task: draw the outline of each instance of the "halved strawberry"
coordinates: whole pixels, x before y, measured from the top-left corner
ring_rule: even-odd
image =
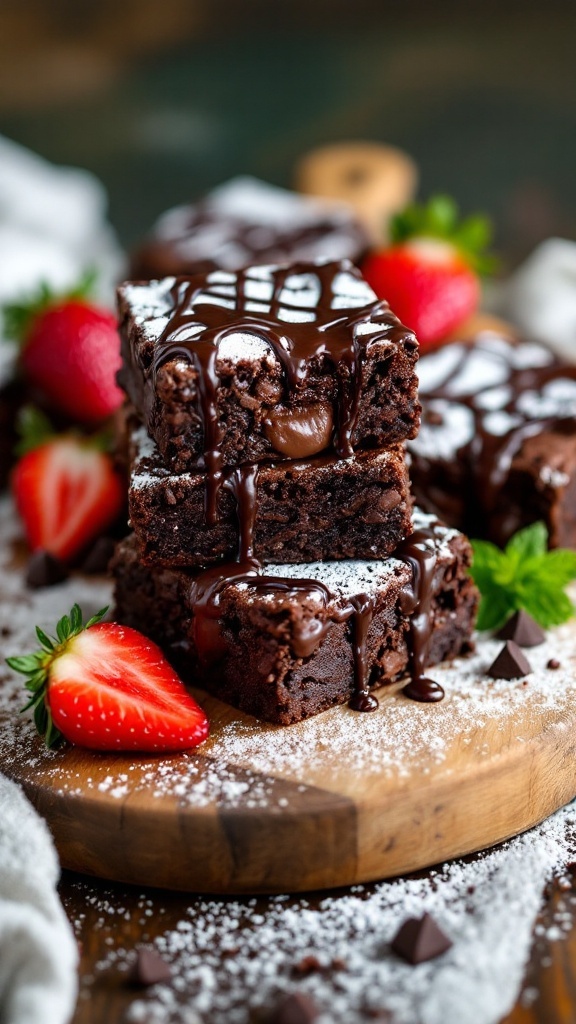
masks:
[[[174,752],[195,747],[207,737],[209,728],[208,720],[156,645],[134,629],[117,624],[100,622],[107,609],[101,610],[84,625],[80,608],[75,604],[69,616],[63,616],[58,622],[55,637],[50,637],[38,627],[36,631],[42,649],[33,654],[8,658],[7,665],[27,677],[26,687],[32,695],[24,710],[33,708],[36,727],[50,748],[64,737],[72,743],[92,749],[113,751]]]
[[[120,513],[124,502],[124,487],[109,455],[99,449],[93,441],[70,434],[54,436],[38,444],[20,458],[13,471],[11,485],[17,509],[23,521],[27,541],[32,551],[42,549],[65,561],[73,560],[92,541],[111,525]]]
[[[432,198],[426,206],[413,205],[393,220],[391,227],[391,244],[367,257],[362,266],[362,273],[378,297],[386,299],[399,319],[416,333],[421,346],[425,347],[443,340],[474,313],[478,306],[481,295],[479,273],[490,268],[494,262],[481,254],[490,237],[490,227],[485,217],[473,216],[459,222],[457,205],[448,197],[439,196]]]
[[[4,310],[5,334],[21,345],[20,365],[26,380],[54,412],[86,425],[96,425],[111,415],[121,404],[123,395],[116,383],[116,373],[121,364],[120,343],[115,316],[109,310],[98,307],[86,297],[92,281],[89,277],[73,291],[63,296],[53,295],[45,285],[26,301],[8,306]]]

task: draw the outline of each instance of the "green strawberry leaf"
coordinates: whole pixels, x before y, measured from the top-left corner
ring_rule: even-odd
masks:
[[[25,687],[31,695],[28,701],[21,710],[23,712],[33,708],[33,716],[37,731],[44,739],[47,746],[51,748],[60,743],[63,737],[54,725],[47,700],[51,666],[55,659],[63,653],[69,640],[101,620],[108,610],[105,606],[84,624],[81,608],[75,603],[69,615],[62,616],[56,626],[57,639],[52,640],[40,627],[36,627],[36,634],[43,648],[31,654],[11,656],[5,659],[10,668],[26,676]]]
[[[54,292],[46,282],[40,282],[35,292],[30,293],[19,301],[7,304],[2,308],[3,322],[3,332],[6,338],[21,345],[25,342],[34,320],[50,307],[61,303],[67,300],[88,299],[92,296],[97,276],[96,268],[88,268],[76,284],[71,288],[63,292]]]
[[[472,540],[473,556],[471,574],[481,594],[481,599],[477,624],[479,630],[499,628],[514,611],[525,609],[544,629],[565,622],[574,614],[575,609],[564,589],[576,576],[576,552],[563,549],[547,550],[548,534],[544,523],[535,523],[515,534],[503,551],[487,541]]]
[[[17,457],[22,457],[56,435],[49,418],[40,410],[31,404],[27,404],[20,409],[16,418],[16,432],[20,436],[14,450]]]
[[[416,237],[424,237],[440,239],[452,244],[472,269],[481,274],[492,273],[497,267],[497,261],[494,256],[485,253],[492,239],[492,229],[490,219],[480,214],[474,214],[462,220],[459,219],[459,207],[449,195],[435,195],[425,204],[412,204],[393,218],[390,224],[390,238],[392,244],[399,244]]]

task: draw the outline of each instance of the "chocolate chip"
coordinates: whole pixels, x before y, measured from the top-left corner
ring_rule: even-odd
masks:
[[[441,413],[435,410],[429,409],[424,413],[424,418],[425,422],[431,425],[436,425],[441,426],[444,422],[444,418]]]
[[[160,983],[165,983],[170,981],[172,977],[172,970],[163,958],[154,950],[147,947],[139,947],[136,951],[136,958],[130,974],[130,981],[134,984],[145,987]]]
[[[492,664],[487,671],[488,675],[495,679],[514,680],[532,672],[532,668],[519,646],[513,640],[508,640]]]
[[[547,669],[552,670],[556,670],[561,667],[561,663],[555,658],[550,658],[547,663]]]
[[[310,974],[319,972],[323,970],[323,966],[319,959],[313,955],[309,955],[302,958],[292,969],[293,974],[298,977],[304,977]]]
[[[278,1004],[269,1018],[269,1024],[312,1024],[319,1017],[319,1012],[311,998],[304,993],[299,992],[296,992],[284,997]]]
[[[100,574],[106,572],[115,549],[115,542],[113,538],[106,536],[101,536],[94,544],[85,557],[80,567],[80,571],[87,574]]]
[[[519,610],[513,614],[496,634],[498,639],[507,640],[512,640],[521,647],[533,647],[541,644],[546,640],[546,635],[539,625],[528,613],[523,610]]]
[[[403,923],[392,941],[391,946],[394,952],[413,965],[438,957],[452,946],[452,941],[443,933],[430,914],[426,913],[420,918],[410,918]]]
[[[67,568],[60,559],[48,552],[40,549],[34,552],[29,559],[26,574],[26,584],[32,588],[40,588],[52,586],[65,580],[69,574]]]

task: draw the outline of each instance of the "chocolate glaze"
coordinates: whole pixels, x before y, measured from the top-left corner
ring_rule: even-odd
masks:
[[[300,259],[349,258],[357,263],[369,248],[369,240],[363,227],[343,208],[334,211],[315,209],[312,216],[309,200],[299,196],[302,212],[287,220],[283,216],[268,223],[257,220],[250,210],[242,215],[220,208],[219,189],[197,204],[175,209],[164,215],[132,260],[132,274],[136,277],[160,277],[170,275],[205,273],[218,268],[234,271],[246,266],[277,263]],[[264,183],[250,182],[251,208],[259,188],[268,204],[276,190]],[[278,190],[281,212],[286,195],[296,200],[295,195]],[[234,189],[234,181],[227,187]]]
[[[374,612],[374,598],[366,594],[355,595],[340,605],[327,587],[319,581],[307,579],[287,579],[263,574],[261,565],[253,558],[245,558],[236,562],[214,567],[199,574],[192,582],[191,598],[194,609],[194,640],[201,663],[205,666],[217,661],[220,648],[219,621],[222,597],[227,587],[241,585],[248,587],[259,595],[274,595],[289,600],[294,595],[307,595],[321,606],[322,616],[293,622],[293,646],[295,654],[302,658],[310,657],[334,623],[351,621],[353,632],[354,670],[354,690],[349,706],[358,711],[372,711],[378,707],[378,701],[369,691],[370,687],[367,639]],[[433,529],[421,529],[402,543],[393,556],[407,563],[412,571],[412,580],[400,594],[400,609],[409,619],[410,625],[407,639],[411,680],[403,692],[412,699],[424,702],[440,701],[445,693],[438,684],[424,676],[432,627],[430,611],[436,555]]]
[[[154,373],[169,360],[183,359],[195,365],[204,437],[203,467],[206,472],[206,519],[212,525],[217,522],[219,490],[227,487],[235,497],[239,522],[239,548],[237,561],[204,571],[193,581],[191,598],[194,609],[194,640],[203,664],[217,660],[219,645],[219,616],[222,596],[228,586],[242,584],[259,593],[288,597],[304,593],[320,603],[324,615],[294,623],[293,644],[297,657],[309,658],[334,622],[352,621],[354,641],[354,690],[350,707],[360,711],[373,711],[379,704],[370,692],[367,638],[374,611],[373,598],[363,593],[338,606],[329,590],[321,582],[267,577],[253,555],[253,537],[257,465],[223,468],[220,446],[223,434],[218,419],[217,395],[220,382],[217,365],[219,344],[230,333],[249,334],[267,342],[283,368],[287,388],[292,392],[304,388],[311,360],[327,360],[339,385],[333,432],[326,429],[326,412],[314,421],[317,405],[296,425],[300,440],[315,447],[330,433],[337,457],[346,458],[353,455],[352,436],[357,416],[365,348],[358,330],[360,325],[379,316],[385,324],[391,321],[388,304],[378,300],[367,306],[333,309],[334,281],[343,268],[341,263],[312,266],[304,263],[273,271],[273,294],[264,312],[252,313],[246,294],[247,273],[241,272],[236,277],[234,308],[230,308],[229,285],[211,284],[209,290],[214,297],[228,301],[227,307],[207,300],[207,285],[203,279],[177,279],[171,290],[173,312],[155,350]],[[401,611],[410,617],[409,637],[411,681],[406,694],[418,700],[438,700],[444,695],[441,688],[423,676],[431,630],[430,610],[435,556],[433,532],[423,530],[404,541],[396,555],[412,568],[412,583],[401,595]],[[314,308],[299,302],[296,288],[285,294],[288,278],[314,273],[319,285],[319,298]],[[302,315],[302,321],[280,319],[285,310]],[[289,456],[300,443],[292,437],[288,439]],[[279,423],[272,421],[271,430],[280,430]]]
[[[403,693],[411,699],[421,702],[435,702],[444,698],[444,690],[439,684],[423,675],[427,662],[432,626],[430,611],[433,593],[433,580],[437,557],[435,547],[433,530],[423,529],[417,531],[403,541],[394,555],[409,564],[412,570],[412,585],[401,594],[400,605],[402,612],[409,617],[409,635],[408,640],[410,681],[403,689]]]
[[[217,371],[218,351],[221,341],[231,334],[247,334],[265,341],[270,347],[283,368],[287,390],[296,392],[305,386],[311,361],[327,361],[339,385],[332,441],[336,454],[343,459],[353,454],[352,435],[357,417],[366,341],[357,328],[364,323],[377,321],[393,338],[396,330],[399,340],[405,337],[405,330],[397,323],[385,301],[379,300],[363,306],[333,309],[335,279],[345,269],[352,273],[353,268],[344,262],[314,265],[299,262],[272,272],[273,293],[265,311],[256,313],[246,308],[255,304],[245,296],[250,271],[239,272],[236,277],[234,308],[230,308],[230,284],[207,284],[203,278],[177,279],[170,292],[172,309],[169,321],[156,346],[153,370],[155,376],[160,367],[171,360],[182,359],[192,363],[197,370],[201,417],[204,431],[204,462],[207,472],[216,480],[221,469],[219,446],[221,431],[218,418],[217,395],[220,379]],[[296,288],[284,294],[288,280],[299,275],[307,275],[308,281],[313,273],[319,285],[319,298],[315,307],[299,302]],[[283,311],[304,318],[300,323],[282,320]],[[225,306],[206,300],[210,296],[229,304]]]
[[[478,336],[472,344],[463,344],[459,360],[450,369],[444,378],[432,388],[421,387],[420,395],[424,403],[424,421],[430,425],[440,425],[437,411],[427,407],[436,400],[466,407],[472,414],[474,427],[472,436],[459,446],[455,444],[455,457],[466,463],[472,476],[471,483],[478,506],[488,516],[495,507],[499,494],[507,483],[513,460],[527,440],[545,431],[573,435],[575,431],[576,397],[572,403],[571,413],[566,414],[566,402],[546,395],[548,407],[556,405],[558,411],[540,415],[527,399],[532,393],[539,401],[546,386],[564,380],[576,381],[576,368],[550,356],[543,365],[515,366],[513,358],[516,346],[491,334]],[[465,370],[472,351],[482,351],[484,347],[490,360],[499,360],[503,369],[501,379],[484,386],[476,380],[464,393],[455,393],[454,383]],[[509,426],[504,425],[502,417],[494,419],[494,412],[509,417]],[[504,345],[499,353],[493,346],[499,341]],[[418,442],[413,447],[418,458]],[[435,359],[433,354],[426,358]]]

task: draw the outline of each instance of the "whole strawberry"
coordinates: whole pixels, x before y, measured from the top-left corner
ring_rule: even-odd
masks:
[[[102,449],[102,437],[84,438],[73,433],[54,435],[46,418],[31,407],[24,407],[20,417],[21,442],[19,449],[21,455],[12,471],[11,488],[17,510],[23,523],[27,542],[32,551],[43,550],[65,562],[72,562],[118,518],[125,501],[125,488],[110,455]]]
[[[436,196],[425,206],[414,205],[393,219],[391,227],[391,244],[367,257],[362,266],[364,276],[379,298],[386,299],[394,312],[404,324],[415,332],[422,347],[431,346],[443,340],[475,312],[479,304],[481,292],[479,273],[490,269],[492,261],[482,254],[490,239],[490,228],[487,219],[476,215],[459,222],[457,205],[448,197]]]
[[[33,709],[36,728],[49,747],[57,745],[63,737],[72,743],[95,750],[118,751],[172,752],[193,748],[207,737],[209,729],[207,718],[155,644],[134,629],[100,621],[108,609],[103,609],[83,624],[81,608],[76,603],[70,614],[59,619],[55,636],[51,637],[37,626],[36,633],[42,649],[30,655],[6,658],[9,667],[27,677],[26,687],[31,696],[24,710]]]
[[[85,293],[90,284],[85,282],[69,295],[56,297],[43,285],[38,294],[25,303],[8,305],[4,311],[4,329],[6,334],[21,345],[20,366],[26,381],[51,410],[83,425],[96,425],[111,415],[121,404],[123,396],[116,383],[116,372],[121,365],[119,336],[114,315],[89,301]]]

